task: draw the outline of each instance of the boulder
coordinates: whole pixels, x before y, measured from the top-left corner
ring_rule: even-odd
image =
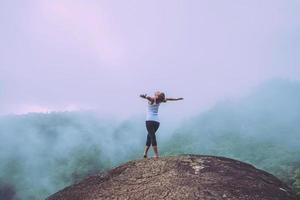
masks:
[[[191,200],[195,199],[208,200],[296,200],[297,198],[289,187],[274,176],[249,164],[236,160],[223,157],[200,155],[184,154],[184,155],[161,157],[156,161],[152,158],[135,160],[130,161],[112,169],[89,177],[76,184],[70,186],[48,197],[47,200],[92,200],[115,199],[125,200],[126,199],[134,200],[161,199],[182,199]]]

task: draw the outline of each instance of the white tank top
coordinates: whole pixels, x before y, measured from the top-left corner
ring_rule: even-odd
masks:
[[[156,99],[155,99],[153,104],[150,104],[150,102],[148,102],[147,113],[146,120],[156,121],[159,122],[158,111],[158,110],[160,103],[157,104],[156,101]]]

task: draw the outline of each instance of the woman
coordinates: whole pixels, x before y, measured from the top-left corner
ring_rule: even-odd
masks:
[[[155,133],[159,127],[160,124],[158,116],[158,110],[160,103],[165,103],[168,101],[172,101],[183,100],[183,98],[166,98],[164,93],[159,91],[155,92],[154,97],[148,96],[146,94],[140,95],[140,97],[148,100],[148,105],[146,121],[146,128],[148,132],[146,144],[144,151],[144,158],[147,158],[147,154],[151,143],[154,151],[154,159],[158,159],[158,152],[156,138]]]

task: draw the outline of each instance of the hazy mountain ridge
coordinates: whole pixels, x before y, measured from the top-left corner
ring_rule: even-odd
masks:
[[[171,139],[164,146],[164,151],[169,155],[186,152],[196,153],[199,152],[210,154],[230,157],[251,163],[276,175],[286,182],[292,185],[294,182],[294,187],[300,189],[299,185],[295,185],[298,179],[296,171],[300,165],[300,151],[298,147],[300,146],[300,86],[299,82],[292,82],[280,80],[276,80],[268,82],[260,87],[251,95],[237,101],[228,101],[220,103],[208,111],[200,115],[178,129]]]
[[[138,135],[130,140],[124,140],[124,137],[128,137],[132,130],[138,134],[140,128],[145,128],[131,124],[134,122],[120,121],[114,121],[103,119],[89,113],[64,112],[66,113],[51,113],[49,114],[35,113],[17,116],[8,116],[0,118],[0,132],[1,136],[0,155],[0,183],[4,189],[0,189],[0,195],[6,191],[5,187],[9,186],[15,199],[19,199],[20,195],[24,199],[39,199],[60,188],[77,180],[81,180],[85,176],[94,172],[108,168],[120,162],[124,159],[129,159],[141,146],[140,141],[144,139],[144,135]],[[126,152],[121,150],[126,149]]]
[[[33,114],[0,117],[0,197],[6,195],[7,199],[41,199],[75,181],[81,180],[85,176],[117,165],[122,162],[141,157],[146,135],[143,118],[129,119],[125,121],[116,121],[112,119],[104,119],[90,113],[67,112],[66,113]],[[300,174],[295,172],[300,166],[300,152],[299,148],[300,122],[300,83],[281,80],[268,82],[261,86],[251,95],[237,101],[231,101],[221,102],[206,112],[194,117],[187,123],[180,125],[168,140],[159,132],[158,139],[161,155],[173,155],[181,153],[190,153],[219,155],[234,158],[251,163],[274,174],[290,185],[294,184],[295,188],[299,187]]]

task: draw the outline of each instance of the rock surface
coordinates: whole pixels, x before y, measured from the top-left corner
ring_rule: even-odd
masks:
[[[134,199],[138,200],[147,199],[180,199],[223,200],[295,200],[297,199],[289,187],[272,175],[256,168],[251,165],[232,159],[222,157],[195,155],[181,155],[177,156],[161,157],[157,161],[152,158],[136,160],[131,161],[105,172],[89,177],[78,183],[70,186],[48,197],[47,200],[87,200],[118,199],[122,200],[129,199]]]

